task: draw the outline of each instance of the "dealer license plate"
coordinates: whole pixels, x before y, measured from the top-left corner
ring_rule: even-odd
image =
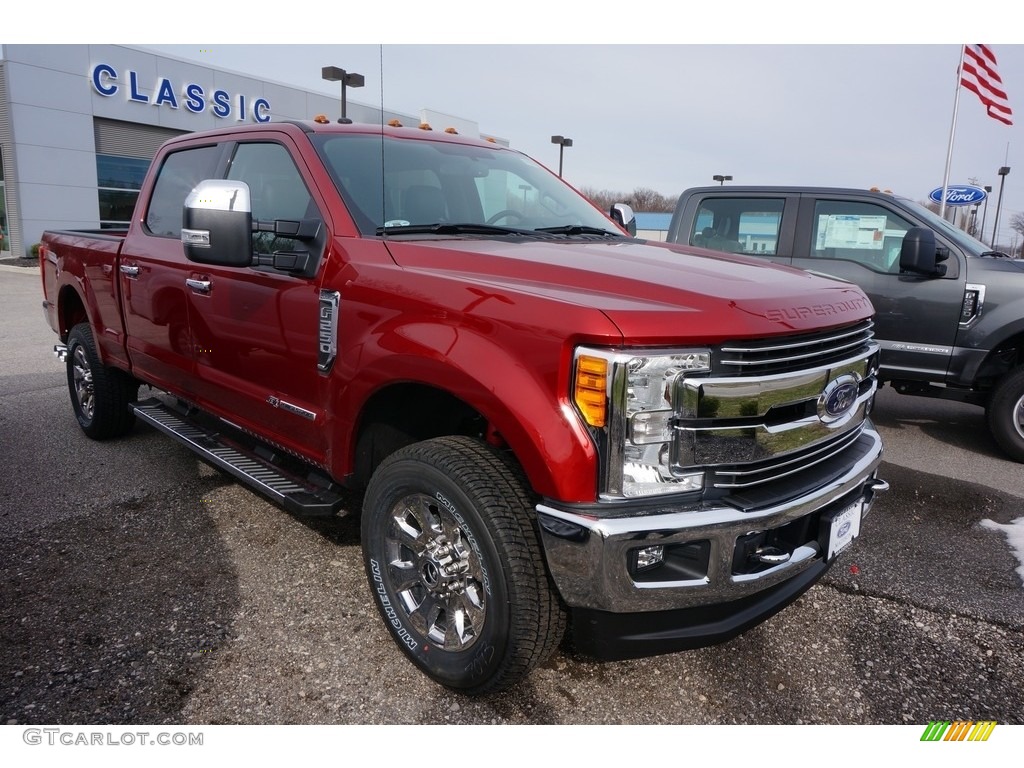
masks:
[[[848,547],[859,534],[863,507],[863,501],[859,500],[854,503],[834,516],[831,522],[826,560],[831,560]]]

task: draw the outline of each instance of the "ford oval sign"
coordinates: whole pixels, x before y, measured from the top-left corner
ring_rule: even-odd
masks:
[[[852,412],[856,403],[859,390],[859,382],[854,376],[847,374],[832,380],[825,388],[819,397],[817,410],[819,418],[824,424],[831,424],[843,418]]]
[[[951,185],[946,188],[946,204],[950,206],[961,206],[978,204],[984,201],[988,194],[981,188],[969,185]],[[933,190],[930,194],[930,199],[937,203],[941,203],[943,188],[940,187]]]

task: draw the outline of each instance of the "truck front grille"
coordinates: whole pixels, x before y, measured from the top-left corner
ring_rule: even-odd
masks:
[[[710,483],[713,487],[721,489],[743,489],[778,480],[803,471],[815,465],[826,461],[843,452],[858,440],[864,425],[861,423],[853,430],[807,448],[763,461],[732,466],[715,466],[711,472]]]
[[[873,322],[869,319],[853,325],[815,333],[779,338],[737,342],[727,342],[714,351],[712,358],[713,375],[730,375],[753,376],[781,373],[828,365],[855,355],[870,348],[873,337]]]

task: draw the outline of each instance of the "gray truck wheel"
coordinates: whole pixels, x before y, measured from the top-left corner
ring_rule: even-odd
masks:
[[[521,471],[496,450],[471,438],[445,437],[414,444],[390,455],[374,472],[366,492],[361,523],[365,567],[374,601],[398,646],[426,674],[440,684],[471,695],[495,692],[509,687],[551,656],[565,634],[565,615],[548,576],[533,524],[533,504]]]
[[[1010,372],[1001,379],[994,390],[987,406],[987,418],[991,434],[1005,453],[1018,462],[1024,462],[1024,365]]]
[[[88,323],[80,323],[70,330],[67,345],[67,383],[76,418],[83,432],[92,439],[101,440],[119,436],[129,432],[134,423],[134,414],[128,406],[137,395],[138,383],[122,371],[103,366],[97,353],[91,329]]]

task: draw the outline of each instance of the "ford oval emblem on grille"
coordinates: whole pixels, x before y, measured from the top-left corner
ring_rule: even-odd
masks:
[[[838,421],[851,412],[856,402],[859,389],[859,381],[853,376],[848,374],[839,377],[830,382],[825,388],[818,401],[818,415],[821,421],[828,424]]]

